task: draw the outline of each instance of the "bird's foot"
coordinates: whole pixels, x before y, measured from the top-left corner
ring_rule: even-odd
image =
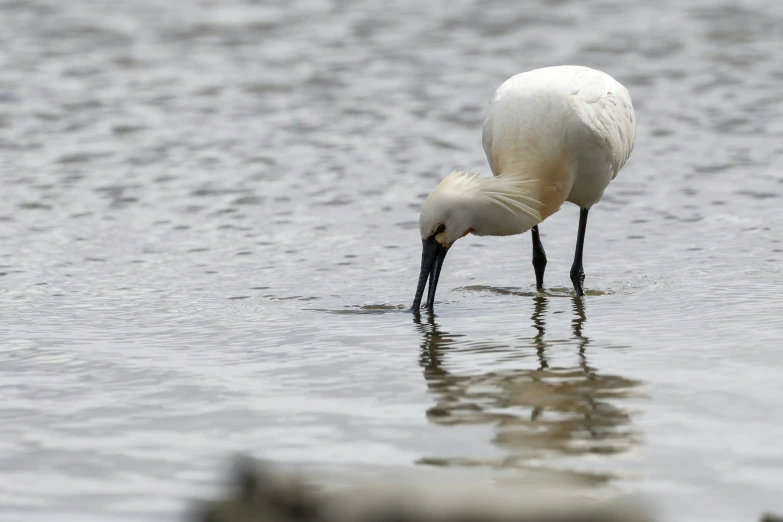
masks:
[[[582,266],[573,266],[570,273],[570,277],[575,289],[576,295],[580,297],[584,295],[583,285],[585,277],[584,271]]]
[[[532,263],[534,267],[535,271],[536,281],[536,289],[539,291],[543,290],[543,286],[544,272],[547,264],[547,260],[545,256],[538,256],[534,255]]]

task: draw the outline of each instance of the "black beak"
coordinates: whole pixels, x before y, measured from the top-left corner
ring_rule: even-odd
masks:
[[[443,262],[448,251],[448,248],[443,247],[435,238],[434,234],[427,239],[422,241],[423,245],[421,269],[414,301],[411,310],[416,313],[420,308],[424,290],[429,278],[429,287],[428,296],[426,304],[427,309],[432,310],[439,277]]]

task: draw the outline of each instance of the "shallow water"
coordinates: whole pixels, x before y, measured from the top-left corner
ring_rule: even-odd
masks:
[[[0,520],[175,520],[189,497],[214,490],[227,456],[241,450],[283,462],[311,464],[350,475],[394,469],[458,471],[491,479],[549,472],[578,479],[595,495],[631,490],[653,500],[669,520],[752,520],[765,510],[783,511],[783,332],[781,202],[783,191],[783,4],[777,1],[521,2],[385,2],[196,0],[111,2],[103,0],[0,0],[0,394]],[[635,152],[589,218],[585,256],[587,299],[573,300],[568,278],[579,213],[569,204],[540,227],[548,258],[545,293],[535,293],[530,238],[464,238],[452,249],[441,278],[435,315],[417,319],[405,311],[413,296],[419,263],[418,209],[438,180],[454,168],[489,173],[480,140],[482,116],[493,89],[514,72],[559,63],[578,63],[608,71],[631,90],[639,124]]]

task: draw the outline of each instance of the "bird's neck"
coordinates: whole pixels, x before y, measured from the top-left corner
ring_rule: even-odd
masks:
[[[471,212],[471,226],[473,234],[481,236],[504,236],[524,233],[542,221],[546,216],[542,214],[543,206],[538,198],[540,181],[509,176],[501,176],[489,178],[480,178],[467,204]]]
[[[575,178],[574,163],[566,149],[557,154],[542,155],[530,153],[524,156],[524,160],[500,166],[500,175],[490,178],[480,178],[477,184],[475,193],[480,209],[476,216],[480,227],[474,227],[477,235],[511,235],[525,232],[559,210],[570,192]],[[479,233],[483,229],[485,234]]]

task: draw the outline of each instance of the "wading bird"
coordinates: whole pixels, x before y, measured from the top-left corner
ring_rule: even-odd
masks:
[[[582,257],[588,211],[602,196],[606,188],[626,162],[634,146],[636,126],[631,97],[627,89],[607,74],[583,66],[558,66],[538,69],[512,76],[495,91],[485,117],[482,138],[484,150],[494,177],[481,177],[477,174],[454,171],[442,181],[424,202],[419,221],[423,248],[420,273],[412,310],[420,309],[424,289],[429,279],[429,288],[426,308],[432,309],[440,273],[446,254],[456,240],[470,233],[480,236],[506,236],[532,231],[533,259],[537,289],[543,289],[543,276],[547,261],[537,225],[558,210],[566,200],[581,208],[575,254],[570,276],[577,296],[584,295]]]

